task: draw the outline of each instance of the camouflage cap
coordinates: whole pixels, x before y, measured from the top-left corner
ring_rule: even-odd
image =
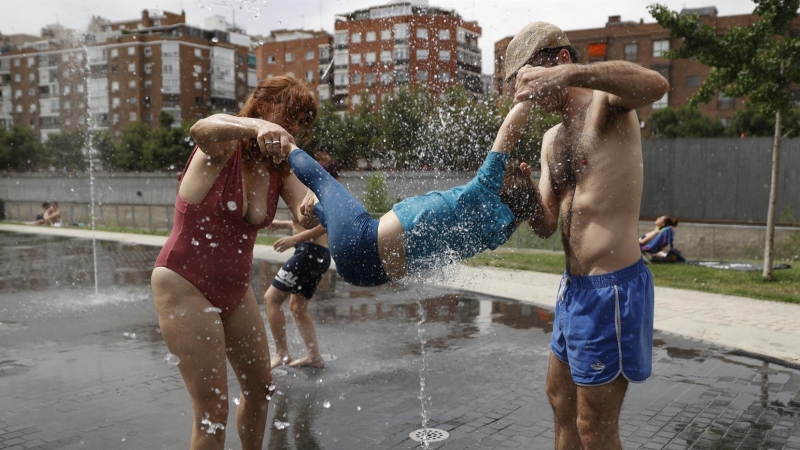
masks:
[[[524,66],[527,61],[544,49],[561,47],[571,45],[569,40],[563,31],[556,26],[545,22],[533,22],[526,26],[512,39],[507,48],[506,52],[504,68],[506,81],[518,72],[518,70]]]

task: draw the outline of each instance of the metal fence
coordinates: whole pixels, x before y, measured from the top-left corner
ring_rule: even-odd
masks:
[[[645,178],[641,212],[641,217],[650,218],[666,214],[678,217],[685,221],[746,223],[761,224],[766,221],[771,175],[772,138],[716,138],[712,139],[656,139],[643,141],[644,169]],[[800,223],[800,139],[783,140],[781,148],[778,190],[777,219],[779,223],[790,224]]]

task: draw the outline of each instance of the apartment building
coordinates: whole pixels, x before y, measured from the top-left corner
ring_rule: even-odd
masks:
[[[455,11],[429,6],[427,1],[391,3],[336,16],[333,57],[333,95],[340,105],[352,109],[365,101],[378,102],[398,86],[413,85],[425,86],[432,93],[439,94],[455,83],[460,83],[477,95],[482,94],[481,66],[482,60],[478,43],[482,30],[477,23],[463,20]]]
[[[333,38],[329,33],[322,31],[300,30],[276,30],[260,40],[260,44],[255,51],[257,62],[257,73],[259,79],[270,78],[277,75],[288,74],[304,79],[316,88],[318,100],[323,101],[330,99],[332,94],[332,77],[322,78],[332,59],[332,46]]]
[[[220,18],[211,16],[203,29],[185,24],[185,14],[144,10],[140,20],[119,22],[93,21],[80,39],[47,39],[12,47],[0,55],[0,127],[18,124],[37,129],[44,141],[50,133],[77,128],[108,129],[115,138],[128,123],[138,120],[157,127],[159,111],[169,112],[176,120],[201,118],[213,112],[236,112],[256,83],[256,60],[249,37],[221,26]]]
[[[638,110],[645,132],[649,134],[649,118],[653,111],[667,107],[678,108],[684,106],[696,92],[708,75],[710,69],[695,60],[671,60],[664,57],[666,52],[681,45],[681,40],[671,39],[669,31],[655,23],[634,22],[622,21],[620,16],[610,16],[604,28],[564,31],[578,52],[580,64],[610,60],[623,60],[630,61],[659,72],[670,82],[670,90],[664,97],[650,106]],[[724,34],[731,26],[751,26],[758,18],[752,14],[728,16],[718,16],[715,6],[692,9],[682,9],[681,14],[697,14],[703,24],[713,27],[718,34]],[[720,93],[715,100],[699,106],[703,114],[727,124],[737,110],[744,107],[745,99],[726,97]],[[513,86],[504,86],[502,80],[504,76],[503,61],[506,48],[512,37],[507,37],[495,43],[495,87],[505,95],[513,94]],[[800,17],[792,22],[792,33],[800,33]],[[800,88],[795,94],[796,102],[800,102]]]

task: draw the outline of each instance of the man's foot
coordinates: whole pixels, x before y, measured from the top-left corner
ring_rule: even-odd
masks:
[[[286,355],[275,355],[271,357],[271,368],[273,369],[280,366],[285,364],[289,364],[292,362],[292,358],[288,354]]]
[[[307,355],[299,359],[293,361],[289,363],[289,367],[310,367],[320,369],[324,368],[324,361],[321,356],[316,358]]]

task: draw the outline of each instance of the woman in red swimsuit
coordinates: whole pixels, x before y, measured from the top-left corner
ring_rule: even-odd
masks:
[[[290,171],[286,162],[267,157],[268,150],[291,146],[296,135],[302,142],[310,137],[310,127],[318,112],[312,87],[288,75],[261,81],[237,116],[218,114],[198,121],[190,130],[196,146],[184,170],[175,205],[175,224],[168,240],[158,257],[151,281],[161,331],[170,352],[179,358],[178,366],[191,396],[194,414],[191,449],[223,449],[229,408],[226,356],[242,388],[235,416],[243,450],[261,449],[268,411],[268,397],[273,390],[266,330],[250,282],[254,243],[259,229],[267,227],[273,220],[279,197],[285,201],[294,216],[306,221],[309,227],[316,225],[298,213],[307,189]]]

